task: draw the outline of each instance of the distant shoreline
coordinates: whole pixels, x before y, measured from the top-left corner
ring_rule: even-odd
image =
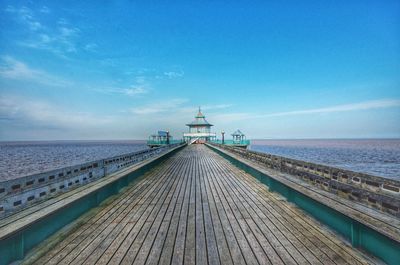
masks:
[[[0,140],[0,143],[69,143],[90,142],[97,143],[118,142],[125,143],[130,142],[134,143],[137,142],[144,142],[148,139],[127,139],[119,140],[121,139],[112,140],[114,139],[106,140],[101,140]],[[259,138],[249,139],[252,141],[286,141],[309,140],[400,140],[400,137],[395,137],[391,138]]]

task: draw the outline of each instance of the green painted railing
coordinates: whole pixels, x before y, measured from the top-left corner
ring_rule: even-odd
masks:
[[[239,141],[231,140],[224,140],[224,142],[221,141],[223,140],[214,140],[210,142],[212,142],[212,143],[228,145],[250,145],[250,140],[243,140]]]
[[[400,243],[353,219],[334,209],[329,207],[324,204],[313,199],[276,180],[256,169],[212,146],[207,145],[213,150],[239,168],[256,178],[261,182],[268,186],[270,191],[279,193],[285,197],[290,202],[295,204],[299,207],[318,220],[346,238],[355,248],[360,248],[379,258],[388,264],[396,265],[400,264]]]
[[[166,145],[168,144],[166,140],[148,140],[147,143],[147,145]],[[169,144],[176,144],[183,143],[183,140],[171,140],[170,139]]]
[[[119,192],[125,187],[168,158],[179,150],[185,146],[181,145],[158,157],[130,173],[129,173],[102,187],[69,204],[62,208],[55,211],[48,215],[44,216],[39,220],[32,223],[24,228],[9,235],[5,238],[0,239],[0,265],[6,265],[23,259],[27,253],[44,240],[91,209],[97,206],[109,197]]]

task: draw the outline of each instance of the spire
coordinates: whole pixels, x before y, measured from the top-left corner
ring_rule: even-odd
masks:
[[[202,114],[201,109],[201,108],[199,105],[199,110],[197,115],[196,118],[204,118],[206,117]]]

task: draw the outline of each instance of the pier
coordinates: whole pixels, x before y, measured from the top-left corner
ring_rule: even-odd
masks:
[[[396,264],[400,259],[400,220],[395,216],[374,211],[369,208],[330,196],[303,183],[295,185],[280,177],[277,169],[272,170],[264,165],[239,156],[240,152],[250,152],[242,149],[227,147],[215,144],[178,145],[140,162],[126,167],[91,183],[17,212],[0,221],[0,249],[8,252],[7,261],[2,260],[1,265],[17,259],[24,264],[329,264]],[[47,232],[55,222],[60,222],[67,211],[75,213],[77,218],[54,230]],[[97,195],[97,201],[78,213],[78,208],[93,201],[88,196],[99,190],[108,190],[107,194]],[[274,179],[292,190],[290,195],[266,177]],[[38,234],[46,234],[40,242],[31,242]],[[328,221],[318,215],[332,219],[339,226],[339,230]],[[309,212],[307,206],[312,205],[318,213]],[[349,239],[346,233],[348,226],[350,230]],[[369,250],[367,245],[373,245],[374,250]]]

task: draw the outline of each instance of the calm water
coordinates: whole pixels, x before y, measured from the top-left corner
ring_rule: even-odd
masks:
[[[400,139],[393,140],[258,140],[252,141],[251,150],[269,153],[333,166],[400,180]],[[147,148],[144,141],[70,141],[66,142],[0,142],[0,181],[15,178],[59,168],[132,152]]]
[[[257,140],[253,141],[249,149],[251,150],[263,152],[317,163],[324,164],[355,171],[368,173],[374,175],[400,180],[400,139],[374,139],[372,140]]]
[[[142,150],[147,148],[145,141],[59,141],[57,142],[0,142],[0,181],[11,179],[55,169],[114,156]]]

